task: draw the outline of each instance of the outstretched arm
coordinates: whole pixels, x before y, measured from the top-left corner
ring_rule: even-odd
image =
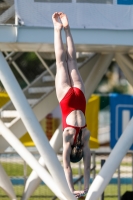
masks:
[[[90,162],[91,158],[90,149],[88,145],[88,141],[89,141],[90,134],[88,130],[86,130],[86,134],[84,139],[85,139],[83,150],[84,156],[83,155],[84,169],[84,190],[80,191],[76,191],[78,192],[77,197],[79,198],[86,195],[88,191],[89,187],[90,173]]]
[[[81,196],[79,195],[85,191],[75,191],[74,188],[72,173],[71,164],[70,166],[70,161],[71,145],[70,143],[71,137],[72,136],[65,134],[63,136],[63,163],[65,175],[70,191],[74,194],[74,196],[78,198],[79,197]]]
[[[70,140],[70,136],[65,134],[63,136],[63,164],[65,175],[69,188],[71,192],[74,192],[74,189],[72,175],[72,171],[70,163],[70,157],[71,149]]]

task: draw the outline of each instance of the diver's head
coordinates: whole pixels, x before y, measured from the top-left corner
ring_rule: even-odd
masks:
[[[74,145],[76,146],[72,146],[72,148],[70,156],[70,162],[75,163],[80,161],[83,157],[83,145]]]
[[[83,152],[82,137],[82,129],[80,129],[77,139],[76,143],[73,145],[72,144],[72,148],[70,156],[70,161],[74,163],[79,162],[83,157]]]

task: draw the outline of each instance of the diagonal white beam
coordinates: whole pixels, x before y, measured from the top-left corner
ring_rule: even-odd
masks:
[[[83,65],[84,67],[79,68],[79,71],[83,80],[83,82],[85,82],[92,70],[94,66],[98,60],[100,56],[100,54],[94,54],[96,55],[92,55],[91,57],[84,61]]]
[[[3,24],[9,20],[9,19],[15,15],[15,9],[13,4],[11,7],[2,14],[0,16],[0,23]]]
[[[34,171],[32,171],[32,172],[28,178],[25,185],[24,193],[22,199],[23,200],[29,199],[29,198],[40,184],[41,180],[37,173]],[[62,146],[63,141],[62,138],[62,123],[57,130],[55,132],[53,136],[50,141],[50,144],[54,150],[56,154],[57,154]],[[39,162],[43,167],[46,167],[44,160],[42,157],[40,157]]]
[[[126,128],[115,146],[105,163],[102,168],[100,172],[96,177],[93,182],[89,190],[85,200],[96,200],[100,197],[104,190],[107,185],[111,179],[116,170],[119,166],[123,158],[129,149],[133,142],[133,117],[128,124]],[[114,160],[115,157],[115,162]]]
[[[6,54],[5,52],[6,56],[5,59],[8,60],[11,56],[15,54],[15,52],[10,52],[12,53],[7,54],[9,53]]]
[[[96,88],[101,79],[105,73],[112,60],[113,56],[113,54],[105,54],[101,55],[96,63],[93,67],[85,82],[85,86],[86,98],[88,100]]]
[[[117,57],[120,61],[121,59],[121,63],[122,62],[129,68],[133,71],[133,60],[129,55],[125,54],[117,54]]]
[[[54,181],[50,174],[47,171],[47,170],[42,167],[37,161],[34,157],[23,145],[14,135],[4,124],[0,119],[0,132],[2,135],[8,142],[28,164],[31,168],[35,170],[38,175],[46,184],[59,198],[59,199],[66,200],[66,199],[62,193],[61,194],[60,190],[57,185]]]
[[[13,6],[14,1],[15,0],[4,0],[7,4],[11,6],[12,4]]]
[[[10,199],[15,200],[17,199],[15,193],[11,182],[5,171],[1,165],[0,163],[0,188],[2,188],[10,198]]]
[[[22,78],[26,83],[28,85],[30,85],[30,83],[23,73],[19,68],[15,61],[14,62],[10,56],[8,59],[9,59],[16,70]],[[9,55],[6,51],[5,53],[7,58],[9,56]]]
[[[54,81],[55,77],[55,76],[52,71],[51,71],[46,63],[39,54],[40,53],[35,52],[35,53],[43,65],[47,70],[52,77]]]
[[[75,198],[70,191],[67,184],[65,177],[64,172],[59,161],[58,160],[46,137],[43,131],[41,126],[37,120],[37,119],[27,101],[22,91],[15,78],[2,53],[0,53],[0,79],[3,84],[13,103],[20,115],[23,122],[35,144],[39,152],[43,158],[52,176],[56,183],[60,188],[60,189],[65,196],[69,199],[75,200]],[[17,97],[16,95],[17,92]]]
[[[128,67],[126,65],[121,59],[121,58],[120,54],[117,54],[115,55],[116,61],[123,72],[125,76],[131,85],[133,86],[133,70],[132,70]]]

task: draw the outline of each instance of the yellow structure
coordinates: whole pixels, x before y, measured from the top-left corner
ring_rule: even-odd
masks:
[[[58,118],[54,118],[50,115],[52,114],[50,114],[44,118],[40,123],[42,127],[42,128],[46,134],[48,139],[49,140],[50,140],[53,134],[58,127],[60,123],[60,120]],[[24,145],[28,147],[31,146],[35,146],[34,143],[31,138],[29,134],[27,132],[26,134],[22,136],[20,140]]]
[[[10,99],[7,93],[3,92],[1,92],[0,95],[0,108],[6,104]]]
[[[91,149],[94,149],[99,147],[98,136],[98,117],[100,102],[100,97],[97,95],[92,95],[88,102],[87,101],[86,112],[86,116],[87,128],[90,132],[91,136],[90,135],[90,140],[89,145]]]
[[[86,117],[87,127],[91,134],[90,139],[89,145],[91,149],[94,149],[99,147],[98,136],[98,115],[99,111],[100,97],[96,95],[92,95],[88,102],[87,101],[86,112]],[[50,114],[40,122],[41,125],[49,140],[52,136],[52,135],[59,125],[59,122],[60,120],[56,118],[53,118],[51,114]],[[22,143],[26,146],[34,146],[34,144],[29,134],[27,133],[20,139]],[[0,107],[1,107],[9,101],[10,99],[7,93],[0,93]]]

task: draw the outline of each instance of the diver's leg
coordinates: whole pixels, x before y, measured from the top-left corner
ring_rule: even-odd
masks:
[[[61,34],[62,25],[59,21],[59,16],[57,12],[52,15],[52,18],[54,26],[54,46],[55,50],[56,64],[57,68],[55,82],[56,88],[56,92],[58,100],[61,101],[61,100],[64,96],[70,87],[70,80],[69,78],[67,64],[66,59],[66,55],[63,44]]]
[[[65,31],[66,36],[67,52],[67,59],[68,67],[70,78],[72,80],[70,80],[73,87],[77,87],[83,91],[83,92],[85,91],[83,82],[78,69],[77,64],[76,57],[76,53],[74,44],[70,29],[68,20],[66,15],[65,14],[60,12],[59,15]]]

